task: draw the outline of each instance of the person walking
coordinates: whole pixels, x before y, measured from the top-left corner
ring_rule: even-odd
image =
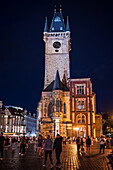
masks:
[[[81,144],[80,137],[77,137],[76,141],[77,147],[77,152],[79,156],[80,154],[80,146]]]
[[[9,137],[7,136],[6,135],[5,142],[5,150],[8,150],[9,141]]]
[[[86,140],[86,151],[89,152],[90,152],[91,139],[90,139],[88,135],[88,138]]]
[[[83,138],[81,138],[81,151],[85,151],[84,150],[83,144],[84,146]]]
[[[62,142],[63,138],[58,134],[57,135],[54,142],[53,149],[54,150],[55,150],[57,162],[56,164],[58,164],[56,166],[60,168],[61,168],[60,155],[62,151]]]
[[[15,149],[15,144],[16,140],[15,137],[12,137],[12,142],[11,140],[12,148],[13,152]]]
[[[26,143],[25,136],[23,136],[22,140],[21,138],[20,147],[20,151],[19,153],[22,157],[25,153],[25,149]]]
[[[40,157],[42,153],[43,141],[42,137],[43,136],[39,135],[37,145],[38,153],[39,157]]]
[[[44,144],[45,157],[43,167],[46,167],[46,163],[48,154],[49,154],[49,156],[51,163],[51,168],[53,168],[53,162],[52,157],[53,143],[51,139],[50,140],[50,135],[48,135],[46,140]]]
[[[1,132],[0,139],[0,154],[1,152],[0,160],[3,160],[3,153],[4,147],[5,137],[3,136],[3,132]]]
[[[105,145],[105,141],[103,136],[101,136],[100,139],[100,155],[101,153],[101,149],[103,149],[103,155],[104,153]]]
[[[106,141],[106,148],[109,148],[109,138],[107,138]]]
[[[110,140],[110,141],[112,152],[113,154],[113,135]]]

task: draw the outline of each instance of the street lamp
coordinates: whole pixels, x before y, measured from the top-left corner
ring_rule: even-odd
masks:
[[[73,130],[78,131],[78,138],[79,136],[79,128],[78,127],[74,127]]]

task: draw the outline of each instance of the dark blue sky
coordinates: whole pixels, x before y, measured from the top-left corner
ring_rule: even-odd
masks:
[[[67,14],[69,17],[71,32],[71,36],[72,50],[70,54],[71,72],[71,77],[75,78],[79,78],[90,77],[92,81],[93,85],[93,90],[96,94],[97,100],[97,111],[108,111],[113,110],[113,6],[112,1],[105,1],[93,0],[89,1],[79,0],[67,0],[56,0],[27,1],[21,0],[16,1],[8,0],[0,1],[0,100],[3,100],[4,105],[11,105],[20,106],[26,108],[30,111],[35,112],[37,105],[41,95],[41,90],[43,89],[44,71],[44,50],[43,33],[45,17],[48,17],[49,26],[53,15],[54,5],[57,4],[57,6],[62,5],[63,11],[63,16],[66,21]]]

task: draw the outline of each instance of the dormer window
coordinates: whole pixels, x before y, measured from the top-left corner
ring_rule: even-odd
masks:
[[[61,21],[60,17],[57,16],[57,18],[56,16],[54,21],[56,22],[60,22]]]

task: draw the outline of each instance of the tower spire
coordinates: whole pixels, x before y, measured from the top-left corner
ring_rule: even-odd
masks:
[[[48,32],[48,28],[47,21],[47,16],[45,20],[44,32]]]
[[[54,7],[54,13],[56,13],[56,4]]]
[[[60,5],[60,14],[62,11],[62,5]]]
[[[60,78],[58,69],[57,68],[56,76],[53,87],[53,90],[57,90],[61,89],[60,82]]]
[[[66,27],[66,31],[70,31],[69,22],[68,15],[67,18],[67,22]]]
[[[64,73],[62,81],[62,82],[67,88],[67,82],[65,72],[65,67],[64,69]]]

